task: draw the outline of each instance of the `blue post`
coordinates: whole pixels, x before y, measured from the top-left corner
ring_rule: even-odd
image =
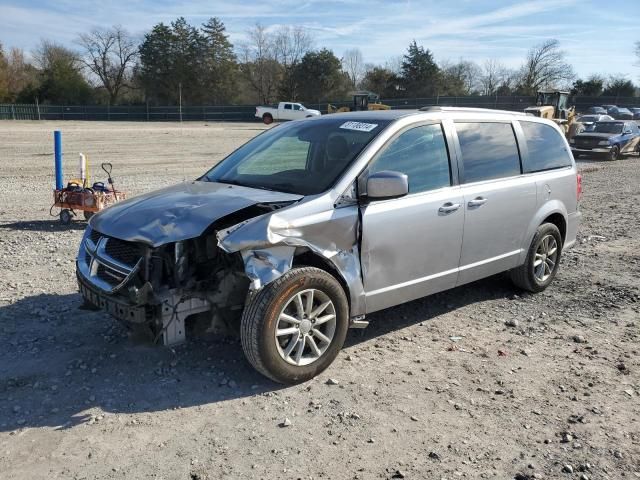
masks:
[[[54,131],[54,150],[55,168],[56,186],[56,190],[60,190],[63,189],[63,176],[62,153],[62,148],[61,131]]]

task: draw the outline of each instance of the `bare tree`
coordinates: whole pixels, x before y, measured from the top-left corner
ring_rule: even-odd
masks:
[[[25,60],[24,50],[17,48],[12,48],[8,57],[8,66],[7,70],[8,76],[8,88],[13,98],[14,98],[29,85],[34,85],[36,82],[36,71],[34,67]]]
[[[398,75],[402,72],[402,66],[404,59],[402,55],[397,55],[390,58],[385,62],[384,68]]]
[[[285,96],[288,100],[295,100],[297,97],[297,86],[294,74],[294,69],[299,63],[305,54],[311,50],[313,45],[313,38],[303,27],[295,27],[283,26],[275,34],[273,45],[275,59],[282,65],[283,71],[283,76],[280,87],[280,93]]]
[[[75,69],[80,69],[81,65],[81,62],[76,52],[54,42],[47,40],[42,40],[38,46],[32,51],[33,64],[40,70],[49,70],[57,63],[64,63]]]
[[[469,95],[476,91],[481,89],[480,80],[482,76],[482,70],[477,64],[471,61],[461,59],[456,63],[452,63],[445,61],[440,63],[440,68],[444,73],[446,78],[453,81],[457,85],[459,85],[460,93],[465,95]]]
[[[571,66],[565,59],[565,54],[560,48],[559,40],[552,39],[535,46],[529,50],[526,60],[520,71],[520,87],[527,94],[533,94],[541,88],[558,86],[574,79],[575,75]]]
[[[365,67],[362,52],[356,48],[345,51],[342,60],[343,69],[347,74],[351,83],[352,88],[356,89],[361,81],[365,71]]]
[[[110,104],[115,104],[121,91],[128,86],[132,70],[137,58],[138,47],[126,31],[119,26],[114,26],[108,29],[101,29],[97,28],[88,33],[80,35],[77,43],[83,48],[82,62],[99,80],[102,86],[108,92]]]
[[[313,38],[303,27],[295,27],[283,26],[276,32],[273,44],[277,60],[286,68],[297,64],[306,53],[311,50],[313,43]]]
[[[495,95],[498,88],[503,82],[505,79],[506,68],[497,59],[487,59],[482,66],[482,72],[480,76],[479,82],[481,86],[482,93],[485,95]]]
[[[270,103],[273,99],[277,89],[278,83],[282,74],[282,67],[278,61],[278,57],[276,45],[274,39],[267,32],[266,28],[260,24],[257,24],[248,31],[249,41],[241,46],[241,57],[243,61],[241,68],[244,77],[258,98],[258,101],[264,103]]]
[[[637,62],[636,65],[640,66],[640,41],[636,41],[635,44],[635,54],[637,58]]]

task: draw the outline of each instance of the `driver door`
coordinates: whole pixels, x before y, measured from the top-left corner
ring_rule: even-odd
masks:
[[[364,175],[386,170],[398,171],[408,175],[409,194],[401,198],[385,200],[373,200],[361,206],[362,226],[361,259],[366,297],[366,312],[375,311],[454,287],[457,280],[462,242],[464,218],[463,197],[461,190],[454,180],[446,140],[441,123],[435,123],[410,127],[402,131],[375,157]]]

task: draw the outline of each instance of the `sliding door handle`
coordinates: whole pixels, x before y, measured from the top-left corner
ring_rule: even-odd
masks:
[[[467,205],[469,206],[467,207],[478,207],[484,205],[487,201],[487,199],[483,197],[477,197],[474,199],[469,201]]]

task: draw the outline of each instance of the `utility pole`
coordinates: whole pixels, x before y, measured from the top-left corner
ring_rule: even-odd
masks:
[[[179,86],[179,113],[180,123],[182,123],[182,85],[180,81]]]

